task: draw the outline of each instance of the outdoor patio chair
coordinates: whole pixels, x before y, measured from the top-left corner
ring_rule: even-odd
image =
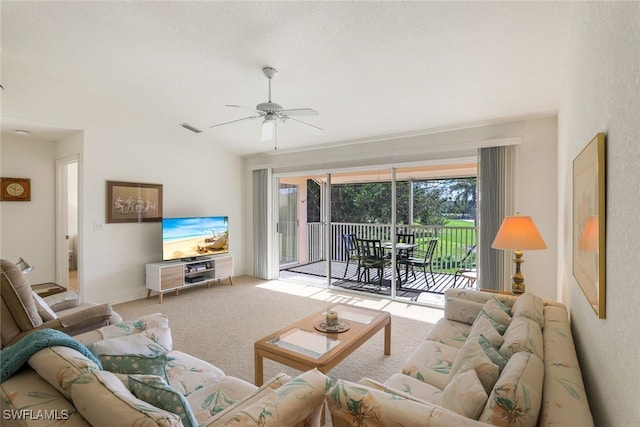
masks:
[[[344,273],[343,278],[345,278],[348,271],[348,268],[351,261],[358,262],[358,250],[357,236],[354,234],[344,234],[342,235],[345,247],[345,250],[347,258],[347,262]],[[360,264],[358,263],[358,268],[356,273],[356,277],[359,277],[360,273]]]
[[[384,270],[390,263],[390,258],[386,256],[384,249],[380,240],[366,239],[357,239],[358,246],[359,270],[358,281],[362,282],[363,275],[367,283],[371,283],[371,279],[370,270],[373,269],[377,270],[379,281],[379,285],[381,288],[383,284]]]
[[[472,262],[470,262],[472,256],[475,255],[476,245],[473,245],[467,252],[458,264],[459,266],[454,275],[454,281],[452,287],[457,287],[457,282],[459,277],[467,280],[464,287],[473,285],[473,284],[477,279],[477,270],[475,267],[475,260]]]
[[[408,280],[408,271],[410,267],[415,279],[415,274],[414,267],[420,267],[423,271],[425,279],[425,283],[428,289],[430,288],[426,269],[428,266],[433,284],[436,285],[435,277],[432,270],[432,260],[438,241],[437,239],[431,239],[428,244],[426,251],[419,256],[417,256],[420,252],[416,250],[416,256],[399,260],[400,263],[405,265],[405,275]]]
[[[396,233],[396,242],[399,243],[411,244],[415,244],[415,233]],[[398,251],[397,255],[398,259],[413,257],[414,253],[414,249],[406,249]]]

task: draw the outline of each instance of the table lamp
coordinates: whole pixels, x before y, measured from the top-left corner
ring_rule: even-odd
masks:
[[[522,216],[516,213],[516,215],[505,217],[493,242],[492,247],[498,249],[510,249],[514,250],[516,270],[512,277],[512,293],[519,294],[525,292],[525,284],[524,277],[521,271],[521,265],[524,261],[522,257],[522,250],[535,250],[546,249],[547,247],[536,226],[530,216]]]
[[[20,270],[23,274],[26,274],[34,270],[34,267],[33,267],[21,257],[20,257],[18,262],[16,264]]]

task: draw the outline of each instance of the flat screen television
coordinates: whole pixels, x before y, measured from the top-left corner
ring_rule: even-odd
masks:
[[[228,252],[228,216],[204,216],[200,217],[186,217],[162,218],[162,260],[193,259],[202,256],[221,254]]]

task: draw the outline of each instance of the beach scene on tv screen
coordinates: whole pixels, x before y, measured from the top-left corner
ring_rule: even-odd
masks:
[[[228,252],[228,221],[227,217],[219,216],[217,217],[175,218],[164,218],[162,222],[163,246],[163,259],[167,260],[219,254]]]

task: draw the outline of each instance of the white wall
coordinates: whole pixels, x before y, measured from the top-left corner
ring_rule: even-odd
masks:
[[[24,87],[25,94],[19,100],[22,104],[13,106],[14,116],[27,122],[53,124],[60,128],[84,130],[58,143],[49,143],[49,150],[44,152],[40,143],[18,145],[3,140],[2,149],[2,176],[18,175],[34,178],[32,202],[19,206],[2,202],[2,256],[11,259],[23,255],[40,268],[55,271],[54,159],[75,154],[80,154],[80,191],[78,279],[84,298],[90,301],[115,303],[145,296],[144,264],[161,260],[161,226],[159,222],[147,223],[106,224],[106,180],[112,180],[163,184],[164,216],[212,215],[229,215],[230,253],[235,256],[235,275],[244,274],[244,229],[242,213],[242,159],[177,125],[167,128],[150,118],[128,114],[125,105],[109,104],[96,99],[91,108],[80,109],[61,103],[37,103],[38,96]],[[42,279],[33,272],[29,282],[52,281],[55,275]],[[94,223],[102,224],[102,231],[94,231]]]
[[[640,322],[640,292],[637,267],[640,256],[640,224],[637,220],[640,203],[640,50],[640,2],[616,2],[612,3],[576,3],[566,86],[559,115],[558,194],[559,199],[558,262],[562,268],[558,271],[559,292],[563,301],[570,307],[573,330],[587,392],[597,426],[623,426],[640,425],[640,406],[637,402],[640,391],[640,334],[637,329]],[[599,320],[587,302],[572,274],[572,160],[599,131],[607,134],[606,211],[606,319]]]
[[[4,259],[16,262],[22,257],[36,268],[27,276],[31,284],[55,281],[55,170],[54,166],[55,146],[53,142],[18,136],[3,136],[0,148],[0,175],[6,177],[29,178],[31,182],[31,201],[17,202],[0,201],[0,238],[0,256]]]
[[[517,143],[516,199],[515,208],[523,214],[532,216],[548,246],[547,250],[526,252],[523,269],[528,290],[548,300],[556,300],[556,249],[557,227],[556,221],[557,207],[556,168],[557,148],[557,121],[555,116],[525,120],[521,119],[503,123],[452,130],[417,136],[357,143],[335,144],[331,147],[321,147],[294,152],[273,153],[248,157],[246,176],[250,182],[251,170],[268,167],[280,171],[323,172],[368,166],[398,166],[433,161],[439,162],[462,157],[477,156],[477,146],[508,142]],[[250,191],[244,201],[249,208],[244,212],[251,212]],[[249,238],[247,244],[252,245]]]

